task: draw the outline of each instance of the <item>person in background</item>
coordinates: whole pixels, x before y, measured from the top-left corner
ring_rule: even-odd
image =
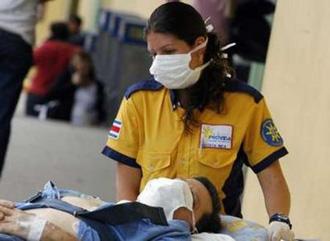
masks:
[[[241,217],[241,197],[244,189],[243,164],[249,166],[257,176],[264,195],[265,204],[269,217],[269,224],[268,228],[270,240],[275,241],[283,240],[292,241],[294,236],[288,216],[290,209],[290,193],[278,159],[288,154],[283,140],[273,121],[264,96],[255,89],[233,77],[233,72],[224,58],[223,47],[217,36],[205,22],[199,13],[190,5],[180,2],[170,2],[162,5],[153,12],[148,20],[145,33],[148,50],[153,58],[153,62],[149,70],[154,79],[138,83],[128,88],[108,136],[108,140],[102,154],[117,162],[117,193],[118,199],[134,200],[148,180],[159,177],[178,178],[187,178],[197,175],[207,176],[217,188],[222,205],[221,212],[230,215]]]
[[[0,177],[1,175],[9,141],[11,126],[11,120],[15,111],[21,90],[23,81],[28,71],[32,64],[32,47],[34,44],[35,32],[35,28],[38,18],[38,9],[40,10],[42,5],[49,0],[1,0],[0,3]]]
[[[213,1],[197,0],[193,0],[192,4],[203,17],[205,19],[209,18],[208,22],[212,23],[214,26],[214,30],[218,35],[224,44],[233,42],[237,45],[228,52],[229,58],[233,64],[237,78],[244,81],[248,81],[251,65],[253,63],[265,63],[269,41],[271,30],[271,25],[267,19],[267,16],[273,13],[275,9],[275,1],[267,0],[219,0]]]
[[[33,53],[34,64],[36,68],[35,76],[32,78],[31,85],[28,87],[28,91],[26,103],[26,114],[30,116],[38,116],[39,112],[37,107],[46,103],[49,90],[58,76],[67,68],[74,54],[79,51],[78,47],[68,43],[69,33],[66,23],[60,22],[51,23],[50,30],[51,34],[49,39],[48,39],[39,47]]]
[[[73,64],[75,71],[72,76],[72,83],[76,86],[76,90],[74,96],[73,106],[71,114],[71,123],[75,125],[85,126],[86,125],[94,125],[101,122],[103,118],[103,88],[101,83],[96,80],[95,69],[91,58],[89,54],[85,52],[81,52],[76,54],[74,59]]]
[[[221,40],[223,44],[227,44],[230,38],[229,33],[230,21],[233,16],[234,1],[236,2],[237,0],[220,0],[214,1],[192,0],[192,4],[196,10],[200,13],[203,18],[205,19],[209,18],[209,22],[214,26],[214,31],[218,36]]]
[[[47,97],[48,101],[46,105],[50,106],[49,103],[56,103],[53,107],[48,108],[47,114],[47,118],[69,121],[73,124],[82,126],[98,124],[102,122],[104,117],[103,104],[103,85],[95,79],[96,77],[93,63],[89,54],[82,51],[80,51],[73,56],[70,66],[63,72],[50,89]]]
[[[74,95],[76,90],[76,85],[73,84],[72,80],[72,76],[75,70],[71,60],[71,64],[62,73],[55,81],[53,85],[51,86],[47,95],[45,98],[47,100],[43,106],[45,112],[44,117],[46,119],[53,119],[57,120],[70,122],[71,118],[71,113],[74,99]]]
[[[70,32],[69,42],[75,45],[79,46],[83,48],[84,47],[85,37],[84,33],[81,30],[81,29],[83,22],[81,18],[77,15],[74,15],[74,14],[69,17],[68,24],[69,34]]]

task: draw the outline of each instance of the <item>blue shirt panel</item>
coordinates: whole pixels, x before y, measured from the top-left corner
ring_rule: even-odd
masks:
[[[148,241],[191,241],[190,227],[186,222],[178,220],[172,220],[168,221],[169,225],[167,226],[162,226],[153,224],[149,219],[143,219],[138,222],[134,222],[126,224],[120,225],[115,226],[116,233],[120,241],[137,241],[135,240]]]

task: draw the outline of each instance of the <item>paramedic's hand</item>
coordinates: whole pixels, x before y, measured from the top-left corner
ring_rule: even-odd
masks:
[[[289,225],[283,222],[274,221],[270,223],[268,227],[268,232],[269,240],[272,241],[282,241],[280,240],[289,241],[293,241],[294,239],[294,234],[292,230],[291,231]]]

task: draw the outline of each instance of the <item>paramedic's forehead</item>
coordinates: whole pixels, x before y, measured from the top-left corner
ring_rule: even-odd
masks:
[[[147,36],[147,42],[148,50],[152,56],[153,55],[171,54],[180,53],[186,53],[190,51],[191,47],[184,41],[179,39],[173,35],[164,33],[159,33],[151,31]]]

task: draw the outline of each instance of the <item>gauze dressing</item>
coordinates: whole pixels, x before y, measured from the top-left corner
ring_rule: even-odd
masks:
[[[193,230],[195,227],[195,220],[193,210],[193,196],[188,183],[184,181],[179,179],[158,178],[152,180],[147,183],[144,189],[137,198],[137,201],[145,204],[151,206],[158,207],[162,207],[166,216],[167,220],[172,220],[174,212],[180,208],[186,208],[192,212]]]

